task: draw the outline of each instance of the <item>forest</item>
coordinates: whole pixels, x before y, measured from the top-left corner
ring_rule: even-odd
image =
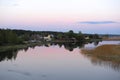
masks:
[[[52,35],[51,39],[52,38],[51,42],[52,41],[66,41],[71,40],[72,42],[72,40],[76,42],[85,42],[86,40],[99,39],[100,39],[99,35],[97,34],[84,34],[80,31],[79,33],[74,33],[74,31],[72,30],[67,31],[69,32],[63,32],[47,31],[37,31],[23,30],[19,30],[13,29],[15,30],[7,29],[0,29],[0,45],[16,44],[22,44],[31,40],[41,41],[45,41],[44,38],[45,37],[49,35]]]

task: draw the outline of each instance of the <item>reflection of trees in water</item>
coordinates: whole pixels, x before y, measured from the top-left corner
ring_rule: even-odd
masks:
[[[54,43],[54,44],[59,46],[61,48],[63,45],[65,49],[71,51],[72,51],[76,48],[83,48],[86,43],[82,42],[70,43],[71,42],[67,42],[63,43]],[[97,46],[99,43],[99,41],[94,41],[96,42],[90,42],[95,44],[93,45]]]
[[[94,45],[97,46],[99,43],[99,41],[94,41]]]
[[[0,62],[3,61],[8,60],[6,61],[11,60],[15,60],[17,56],[18,52],[18,51],[23,50],[26,52],[27,51],[29,47],[27,47],[23,49],[13,49],[3,52],[0,53]],[[31,48],[34,48],[36,46],[31,46]]]
[[[0,53],[0,62],[6,60],[10,60],[14,59],[15,60],[17,56],[17,50],[13,50],[9,51]]]
[[[55,46],[59,46],[61,48],[63,45],[65,49],[71,51],[72,51],[76,48],[81,48],[85,46],[83,45],[87,44],[83,42],[56,42],[52,43],[48,43],[42,44],[46,47]],[[87,43],[89,43],[94,43],[95,46],[98,45],[99,42],[97,41],[91,42],[93,41]]]
[[[73,51],[75,48],[80,47],[78,48],[84,47],[84,44],[82,43],[65,43],[64,46],[64,48],[70,51]]]
[[[57,43],[52,43],[51,46],[53,45],[57,45],[61,48],[63,45],[65,49],[71,51],[73,51],[75,48],[80,47],[78,48],[84,47],[84,43],[74,43],[66,42],[62,43],[61,42]]]
[[[24,48],[25,53],[27,51],[29,47],[25,47],[27,48]]]
[[[60,42],[56,43],[58,42],[51,43],[47,42],[49,43],[44,43],[37,46],[43,46],[47,47],[54,46],[59,46],[61,48],[63,45],[65,49],[71,51],[72,51],[76,48],[80,48],[84,47],[85,43],[82,42],[80,43],[81,42],[77,43],[63,42],[65,43]],[[27,51],[29,47],[34,49],[36,45],[32,46],[30,46],[23,49],[18,49],[14,50],[14,49],[4,52],[0,53],[0,62],[6,60],[13,60],[14,59],[15,60],[17,56],[18,51],[20,50],[24,50],[26,52]]]

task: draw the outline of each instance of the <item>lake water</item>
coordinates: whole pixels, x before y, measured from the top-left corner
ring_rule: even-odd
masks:
[[[84,48],[93,48],[100,45],[107,44],[120,44],[120,41],[102,41],[104,42],[100,42],[98,45],[95,43],[83,45],[79,44],[81,46],[75,46],[75,44],[73,43],[67,44],[69,43],[59,44],[46,44],[41,46],[37,46],[30,48],[30,47],[27,49],[9,52],[4,53],[0,53],[0,80],[120,80],[120,69],[119,65],[120,65],[119,63],[118,66],[114,66],[109,63],[105,62],[97,62],[95,63],[93,62],[88,58],[81,54],[81,49]]]

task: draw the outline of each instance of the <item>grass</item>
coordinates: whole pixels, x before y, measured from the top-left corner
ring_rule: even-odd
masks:
[[[90,59],[92,63],[96,65],[97,64],[102,65],[106,65],[113,68],[115,70],[120,71],[120,45],[101,45],[103,46],[99,46],[95,48],[90,50],[86,49],[82,49],[81,52],[84,56]]]
[[[85,54],[86,54],[97,57],[101,59],[108,60],[113,60],[120,61],[120,45],[101,45],[103,46],[99,46],[94,49],[90,50],[84,49],[82,49],[82,53]]]
[[[94,49],[90,50],[84,49],[81,50],[82,54],[92,56],[90,57],[95,57],[102,60],[107,61],[109,61],[120,62],[120,45],[101,45],[103,46],[99,46]]]

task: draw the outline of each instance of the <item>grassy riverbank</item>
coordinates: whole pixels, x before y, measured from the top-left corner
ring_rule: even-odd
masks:
[[[120,45],[101,45],[103,46],[99,46],[94,49],[90,50],[84,49],[82,49],[82,53],[85,55],[98,58],[99,59],[106,61],[111,61],[120,62]]]

